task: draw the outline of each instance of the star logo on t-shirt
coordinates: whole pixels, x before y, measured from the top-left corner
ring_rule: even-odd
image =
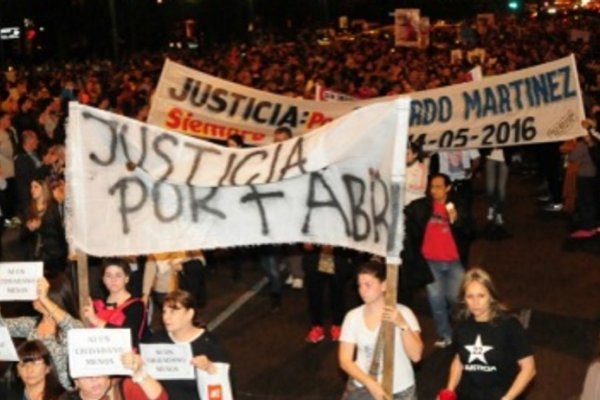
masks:
[[[482,343],[481,339],[481,335],[477,335],[474,345],[467,345],[463,346],[470,352],[468,363],[478,360],[487,365],[487,361],[485,358],[485,353],[493,349],[493,346],[487,346]]]

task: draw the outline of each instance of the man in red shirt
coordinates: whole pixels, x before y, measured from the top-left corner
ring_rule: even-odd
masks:
[[[433,174],[430,180],[428,196],[414,201],[405,208],[406,215],[405,224],[406,230],[404,248],[402,256],[403,260],[402,285],[403,290],[409,290],[425,285],[438,336],[434,346],[444,348],[451,344],[452,331],[450,325],[450,312],[456,303],[468,255],[471,229],[469,214],[461,202],[452,202],[449,197],[452,187],[450,179],[446,174]]]

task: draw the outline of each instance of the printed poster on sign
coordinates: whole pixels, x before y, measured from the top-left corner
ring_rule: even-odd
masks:
[[[32,301],[37,299],[37,282],[43,275],[43,262],[5,262],[0,264],[0,301]]]
[[[112,375],[132,375],[132,371],[124,367],[121,360],[122,353],[131,352],[132,350],[130,329],[99,329],[72,329],[68,331],[68,351],[70,376],[73,378],[97,376]]]
[[[420,42],[419,38],[420,34],[420,9],[396,9],[394,14],[395,22],[394,26],[395,38],[395,45],[405,47],[419,47]]]
[[[0,361],[8,361],[10,362],[15,361],[19,361],[18,355],[11,337],[7,327],[2,325],[0,328]]]
[[[191,363],[193,356],[190,344],[142,344],[140,346],[140,352],[144,362],[145,372],[156,379],[162,380],[194,379],[194,367]]]

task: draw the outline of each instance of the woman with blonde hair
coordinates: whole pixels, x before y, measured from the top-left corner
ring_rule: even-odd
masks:
[[[523,328],[517,319],[508,314],[488,273],[481,269],[475,268],[468,271],[464,276],[459,297],[460,304],[459,321],[455,330],[453,342],[456,354],[451,364],[447,387],[440,394],[439,399],[458,398],[462,400],[509,400],[522,399],[525,390],[535,374],[535,364],[532,350]]]

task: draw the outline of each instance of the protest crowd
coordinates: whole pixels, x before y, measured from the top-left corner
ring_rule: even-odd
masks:
[[[398,307],[385,307],[385,262],[354,250],[310,243],[231,249],[219,253],[232,268],[233,279],[239,279],[241,263],[249,259],[265,272],[273,313],[286,306],[282,298],[285,283],[308,293],[307,342],[317,343],[328,337],[340,343],[339,366],[350,377],[343,399],[386,399],[380,380],[378,328],[384,320],[396,325],[394,399],[417,399],[412,363],[420,362],[424,349],[420,325],[411,308],[413,292],[426,288],[438,338],[433,345],[437,348],[456,347],[446,387],[440,388],[439,399],[522,399],[535,374],[534,354],[520,323],[508,313],[488,273],[469,264],[469,248],[476,230],[473,208],[473,176],[484,175],[487,211],[482,235],[492,239],[507,238],[506,190],[511,169],[531,170],[540,175],[542,208],[547,212],[569,211],[573,221],[572,239],[581,239],[600,234],[598,169],[600,165],[598,125],[600,121],[600,38],[594,33],[588,41],[570,41],[572,28],[594,32],[597,19],[520,19],[497,17],[495,23],[465,22],[457,32],[434,29],[428,49],[396,47],[384,32],[356,35],[350,40],[333,40],[327,45],[317,45],[311,32],[303,32],[295,42],[278,41],[268,36],[253,42],[203,49],[201,53],[136,54],[117,63],[106,60],[90,60],[22,67],[14,66],[0,78],[0,235],[16,230],[27,255],[22,261],[42,261],[44,276],[37,281],[33,316],[0,317],[11,336],[22,340],[17,347],[18,360],[9,367],[0,392],[0,399],[205,399],[192,379],[163,379],[150,375],[140,354],[146,344],[190,345],[192,366],[206,375],[229,376],[220,369],[230,359],[217,337],[201,323],[202,308],[211,306],[206,294],[206,277],[216,252],[197,249],[181,252],[135,255],[125,258],[89,258],[90,302],[77,305],[75,257],[67,242],[65,223],[65,146],[68,102],[75,101],[145,122],[165,56],[211,75],[260,90],[297,98],[314,99],[317,86],[360,99],[404,94],[471,81],[470,71],[479,66],[484,77],[503,74],[575,54],[587,118],[581,123],[590,135],[570,141],[483,150],[425,152],[418,142],[408,144],[405,237]],[[69,332],[86,328],[128,328],[131,346],[120,354],[120,363],[129,376],[73,375],[69,365],[73,344]],[[598,360],[590,368],[581,400],[598,399]],[[363,306],[348,311],[345,302],[346,287],[355,280]],[[243,137],[237,135],[217,143],[233,147],[247,147]],[[287,127],[275,133],[276,140],[285,140],[295,134]],[[502,351],[487,354],[482,336]],[[324,315],[331,315],[331,323],[324,322]],[[482,353],[467,351],[470,345]]]

